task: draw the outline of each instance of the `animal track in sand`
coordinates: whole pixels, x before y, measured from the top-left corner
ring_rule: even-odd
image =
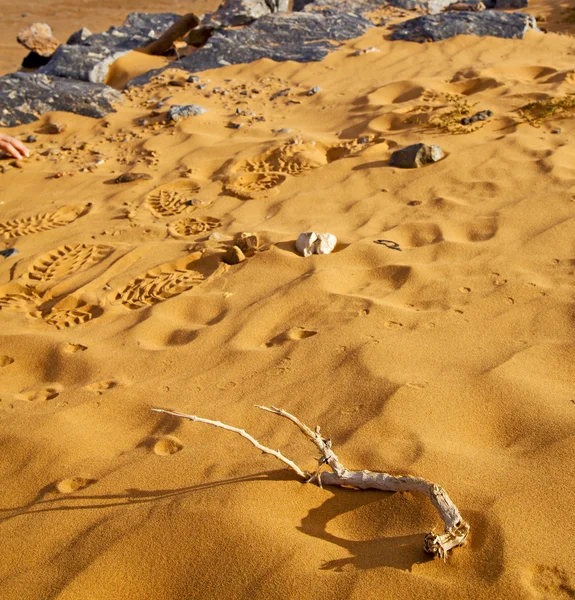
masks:
[[[73,353],[82,352],[88,349],[88,347],[81,344],[68,343],[64,348],[63,351],[67,353]]]
[[[169,435],[160,439],[155,443],[153,447],[153,451],[156,455],[163,456],[167,456],[172,455],[182,450],[184,446],[182,442],[176,437],[171,435]]]
[[[175,269],[168,272],[162,272],[157,268],[131,281],[116,297],[125,307],[132,309],[137,309],[155,304],[186,291],[204,281],[204,277],[198,272],[193,270]]]
[[[567,600],[575,598],[575,576],[558,567],[540,566],[539,565],[533,571],[531,581],[536,590],[542,594],[541,598],[550,599],[563,599]]]
[[[146,201],[150,209],[159,216],[168,217],[177,215],[195,210],[195,206],[193,200],[194,195],[200,191],[201,187],[199,184],[189,179],[178,180],[155,189],[147,196]]]
[[[92,484],[97,482],[97,480],[88,478],[78,477],[73,477],[71,478],[65,479],[58,482],[55,486],[57,491],[63,494],[70,494],[85,488]]]
[[[120,384],[115,380],[111,379],[109,380],[104,380],[100,381],[84,386],[83,390],[84,389],[91,392],[101,393],[101,392],[115,388]]]
[[[168,228],[170,233],[173,237],[188,237],[211,231],[221,225],[221,220],[207,216],[202,219],[191,217],[184,218],[171,223]]]
[[[103,260],[114,250],[110,246],[78,244],[76,245],[65,245],[49,252],[37,259],[28,269],[28,278],[34,280],[41,282],[47,282],[57,279],[62,279],[74,273],[80,272]]]
[[[294,327],[277,336],[265,344],[266,347],[271,347],[283,344],[290,341],[296,341],[306,339],[314,336],[318,334],[318,332],[313,330],[309,330],[302,327]]]
[[[47,387],[42,389],[29,392],[25,392],[15,396],[19,399],[25,400],[30,402],[43,401],[47,401],[52,400],[59,396],[60,391],[55,388],[51,387]]]
[[[11,220],[6,222],[0,223],[0,234],[7,238],[19,237],[54,229],[71,223],[88,212],[91,204],[80,206],[69,206],[61,208],[53,212],[40,214],[30,217]]]
[[[11,357],[6,355],[2,355],[1,357],[0,355],[0,368],[8,366],[14,363],[14,359]]]

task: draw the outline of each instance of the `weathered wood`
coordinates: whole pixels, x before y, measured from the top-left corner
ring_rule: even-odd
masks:
[[[319,426],[312,430],[295,416],[277,407],[256,406],[259,408],[290,420],[314,444],[321,454],[316,472],[312,474],[305,472],[292,461],[288,459],[279,452],[263,446],[254,438],[243,430],[215,421],[198,417],[193,415],[154,408],[153,411],[168,414],[213,426],[237,433],[246,439],[261,451],[274,456],[286,464],[307,482],[317,482],[318,486],[329,485],[352,487],[359,489],[374,489],[393,492],[418,492],[428,497],[444,523],[444,532],[439,534],[432,531],[425,536],[423,545],[426,552],[445,559],[450,550],[465,543],[469,533],[469,525],[464,521],[455,505],[442,487],[426,479],[410,476],[395,476],[385,473],[369,471],[353,471],[346,469],[332,449],[331,439],[322,437]],[[320,471],[326,464],[332,471]]]

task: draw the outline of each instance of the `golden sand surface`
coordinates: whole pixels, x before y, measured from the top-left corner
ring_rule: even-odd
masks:
[[[0,540],[0,598],[21,600],[198,599],[567,599],[575,597],[575,443],[575,124],[568,110],[529,124],[519,110],[522,106],[575,93],[575,38],[563,33],[529,33],[524,41],[463,36],[430,45],[389,41],[387,28],[374,28],[316,64],[259,62],[200,73],[202,90],[177,69],[128,94],[117,112],[99,121],[60,112],[8,131],[22,138],[37,131],[31,157],[0,175],[2,248],[15,247],[20,253],[0,261]],[[421,476],[443,485],[471,526],[470,542],[441,562],[422,552],[423,535],[441,523],[426,497],[306,485],[274,458],[261,454],[238,435],[152,412],[153,406],[194,414],[240,427],[312,471],[317,452],[288,421],[256,410],[256,404],[281,406],[330,435],[345,466]],[[415,171],[393,168],[388,161],[393,150],[421,141],[442,146],[446,158]],[[336,234],[340,243],[333,254],[303,258],[293,248],[298,233],[311,230]],[[257,232],[263,244],[256,255],[233,267],[220,260],[234,233]],[[167,125],[163,118],[171,103],[204,106],[205,114]],[[465,110],[492,110],[493,117],[470,129],[456,125]],[[126,56],[109,76],[121,79],[143,58]],[[107,183],[128,171],[153,177],[122,184]],[[47,134],[46,123],[66,125],[63,133]],[[400,251],[374,242],[380,238],[398,243]],[[555,8],[539,2],[533,13]],[[355,57],[357,49],[378,48]]]

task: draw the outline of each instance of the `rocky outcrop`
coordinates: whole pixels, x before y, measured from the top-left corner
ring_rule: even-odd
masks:
[[[276,13],[262,17],[250,25],[239,29],[225,29],[214,33],[203,47],[179,61],[178,66],[193,73],[232,64],[250,63],[261,58],[267,58],[279,62],[291,60],[297,62],[309,62],[321,60],[337,46],[334,42],[359,37],[374,25],[369,21],[353,13],[329,10],[318,12]],[[147,82],[161,71],[157,70],[148,73],[131,81],[129,85],[139,85]]]
[[[528,30],[538,30],[533,16],[521,13],[503,13],[487,10],[480,12],[447,12],[437,15],[422,16],[401,23],[391,36],[391,40],[401,40],[418,42],[437,41],[447,39],[459,35],[491,36],[502,38],[511,38],[522,39]]]
[[[10,127],[35,121],[41,114],[52,111],[66,111],[81,115],[98,118],[114,111],[113,103],[121,102],[123,95],[108,86],[43,75],[36,73],[13,73],[0,78],[0,126],[6,126]]]
[[[65,45],[60,46],[48,64],[40,68],[39,72],[50,76],[63,77],[96,83],[103,83],[107,74],[109,65],[120,56],[133,49],[146,46],[157,39],[163,32],[174,24],[181,17],[173,13],[148,14],[142,13],[130,13],[121,27],[112,27],[104,33],[92,34],[84,28],[71,36]]]

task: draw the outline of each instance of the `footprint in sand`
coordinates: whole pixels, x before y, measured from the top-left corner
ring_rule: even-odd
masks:
[[[179,267],[174,263],[168,263],[151,270],[147,273],[138,277],[125,286],[123,290],[116,294],[115,299],[128,308],[133,310],[153,305],[186,291],[201,283],[205,279],[203,275],[197,271]]]
[[[71,478],[65,479],[58,482],[55,485],[56,490],[62,494],[70,494],[85,488],[92,484],[97,482],[97,480],[88,478],[78,477],[73,477]]]
[[[5,355],[1,355],[0,358],[0,368],[8,366],[14,363],[14,359],[12,357]]]
[[[314,336],[318,334],[318,332],[313,330],[309,330],[302,327],[294,327],[279,335],[274,338],[265,344],[265,347],[272,347],[283,344],[288,342],[306,339]]]
[[[76,245],[65,245],[47,253],[36,260],[28,269],[28,278],[35,281],[42,282],[48,282],[58,279],[62,279],[74,273],[77,273],[87,269],[107,257],[113,249],[107,246],[78,244]]]
[[[47,324],[55,326],[57,329],[70,328],[87,322],[103,314],[103,308],[89,304],[72,296],[68,296],[48,311],[34,316],[40,316]]]
[[[184,218],[176,221],[170,224],[168,229],[170,234],[174,237],[189,237],[212,231],[221,225],[221,220],[207,216],[202,219],[191,217]]]
[[[237,174],[230,176],[224,187],[226,192],[242,199],[255,199],[269,196],[278,192],[277,187],[286,180],[286,176],[278,173],[263,173],[255,173]]]
[[[40,214],[30,217],[12,220],[6,222],[0,223],[0,234],[7,238],[19,237],[50,230],[69,224],[81,216],[85,215],[89,210],[91,204],[80,206],[70,206],[61,208],[53,212]]]
[[[26,312],[33,310],[41,301],[40,297],[35,290],[27,286],[24,286],[17,283],[11,283],[4,286],[0,287],[0,310],[16,310]]]
[[[184,446],[182,442],[175,436],[170,435],[164,437],[160,439],[155,443],[153,447],[153,451],[156,455],[163,456],[167,456],[172,455],[182,450]]]
[[[200,190],[201,186],[197,183],[189,179],[178,180],[155,189],[147,196],[146,201],[149,208],[158,215],[164,217],[168,217],[177,215],[195,210],[194,197]]]

